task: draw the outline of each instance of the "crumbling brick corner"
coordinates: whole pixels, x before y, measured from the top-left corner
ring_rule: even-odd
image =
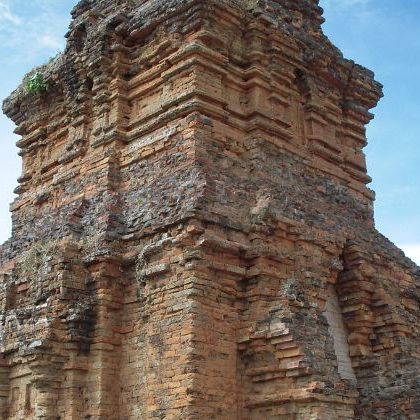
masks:
[[[365,129],[383,92],[370,71],[344,58],[322,33],[322,10],[315,0],[82,0],[73,10],[66,50],[49,64],[34,70],[40,89],[25,89],[28,79],[3,103],[4,112],[16,123],[23,168],[12,207],[13,235],[0,249],[0,418],[13,419],[412,419],[419,418],[419,336],[420,270],[375,229],[373,215],[374,194],[370,189],[363,149],[366,144]]]

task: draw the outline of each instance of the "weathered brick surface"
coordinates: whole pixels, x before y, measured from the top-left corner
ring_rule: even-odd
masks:
[[[0,248],[0,416],[10,419],[281,419],[414,419],[419,417],[419,269],[373,227],[373,192],[369,189],[363,148],[366,144],[365,127],[372,117],[369,112],[381,97],[381,88],[369,71],[345,59],[321,32],[322,12],[315,0],[113,0],[82,0],[74,10],[65,53],[39,70],[48,85],[48,91],[28,96],[23,85],[4,102],[4,112],[16,122],[24,167],[12,208],[13,237]]]

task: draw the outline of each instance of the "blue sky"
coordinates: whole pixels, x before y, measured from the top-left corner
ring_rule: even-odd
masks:
[[[369,173],[375,179],[371,186],[377,193],[375,208],[377,228],[405,251],[411,258],[420,263],[420,218],[418,214],[420,207],[420,149],[418,145],[420,134],[419,118],[420,114],[420,2],[416,0],[321,0],[320,5],[324,8],[327,21],[324,25],[324,31],[346,56],[373,70],[378,80],[385,85],[385,97],[374,111],[376,117],[368,129],[369,144],[367,151]],[[76,0],[0,0],[0,99],[4,98],[17,86],[24,75],[33,67],[45,62],[64,46],[64,35],[68,27],[70,10],[76,4]],[[12,133],[14,126],[4,116],[0,116],[0,171],[1,175],[0,192],[0,243],[9,238],[11,225],[8,207],[13,198],[13,190],[20,172],[20,161],[14,144],[17,139]]]

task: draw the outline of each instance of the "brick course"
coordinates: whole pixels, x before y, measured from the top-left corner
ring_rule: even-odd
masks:
[[[316,0],[83,0],[74,8],[65,53],[38,69],[49,89],[31,96],[25,90],[25,82],[4,102],[3,109],[16,124],[24,167],[12,208],[13,237],[0,248],[0,417],[10,419],[416,419],[419,415],[419,269],[373,227],[373,192],[369,189],[363,148],[366,144],[365,128],[383,91],[370,71],[344,58],[322,33],[322,11]]]

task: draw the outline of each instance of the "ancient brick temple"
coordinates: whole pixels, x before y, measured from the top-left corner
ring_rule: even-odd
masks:
[[[33,73],[39,86],[28,93],[27,80],[4,102],[4,111],[17,125],[23,168],[12,207],[13,235],[0,249],[0,416],[4,419],[328,419],[420,419],[419,338],[420,270],[373,227],[373,192],[369,189],[363,148],[366,144],[365,130],[382,90],[370,71],[346,59],[321,32],[322,12],[316,0],[83,0],[74,8],[65,52]]]

